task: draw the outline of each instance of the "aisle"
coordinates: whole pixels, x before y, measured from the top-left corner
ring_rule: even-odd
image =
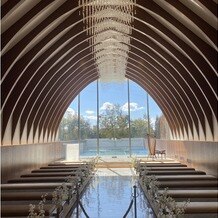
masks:
[[[114,168],[110,169],[106,168],[99,168],[93,180],[87,189],[81,201],[86,211],[90,218],[122,218],[128,208],[129,205],[132,198],[133,188],[132,188],[135,183],[135,175],[133,170],[129,168]],[[153,218],[152,210],[147,207],[147,202],[143,195],[140,191],[140,188],[137,188],[138,195],[137,200],[137,212],[138,218]],[[132,209],[127,217],[130,218],[134,218],[133,209]],[[71,216],[71,218],[75,218],[76,216],[75,211]],[[80,214],[79,218],[85,218],[84,214]]]

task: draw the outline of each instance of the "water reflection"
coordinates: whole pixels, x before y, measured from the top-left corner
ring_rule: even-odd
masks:
[[[135,185],[135,177],[133,176],[132,171],[124,172],[128,169],[122,169],[110,172],[109,176],[105,176],[101,168],[101,172],[98,172],[94,179],[92,181],[84,194],[81,201],[86,211],[90,218],[122,218],[126,212],[133,197],[133,185]],[[148,206],[143,194],[139,188],[137,188],[137,218],[153,218],[154,216],[151,210]],[[133,207],[127,217],[130,218],[134,218],[134,209]],[[79,218],[85,218],[85,215],[81,211]],[[76,217],[75,212],[71,216],[71,218]]]

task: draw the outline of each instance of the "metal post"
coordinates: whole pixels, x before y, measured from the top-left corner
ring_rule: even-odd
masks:
[[[76,218],[79,218],[79,188],[77,183],[76,188]]]
[[[149,151],[149,153],[148,157],[152,156],[151,155],[151,151],[150,140],[150,121],[149,106],[149,98],[148,91],[146,97],[147,95],[147,103],[146,101],[147,105],[147,123],[148,121],[147,126],[147,139]]]
[[[99,81],[97,78],[97,154],[99,157]]]
[[[148,134],[150,137],[150,120],[149,107],[149,96],[147,92],[147,112],[148,126]]]
[[[133,217],[137,218],[137,206],[136,197],[137,199],[136,192],[136,187],[137,189],[136,185],[133,186],[134,190],[134,214],[135,216]]]
[[[80,92],[78,95],[78,142],[80,148],[81,135],[80,128]]]
[[[130,158],[132,156],[132,152],[131,141],[131,125],[130,121],[131,123],[130,118],[130,90],[129,83],[129,79],[127,79],[127,83],[128,93],[128,117],[129,131],[129,148]]]

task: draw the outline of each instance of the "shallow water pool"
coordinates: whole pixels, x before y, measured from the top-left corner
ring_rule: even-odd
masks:
[[[136,183],[136,178],[132,169],[110,168],[112,169],[99,169],[96,174],[89,186],[82,197],[81,201],[86,211],[90,218],[122,218],[126,212],[128,208],[132,198],[133,191],[133,187]],[[154,216],[151,209],[150,209],[146,200],[144,196],[139,187],[137,187],[137,218],[153,218]],[[130,218],[134,218],[134,208],[132,207],[127,217]],[[85,216],[80,209],[80,218],[85,218]],[[71,216],[71,218],[75,218],[76,216],[75,211]]]

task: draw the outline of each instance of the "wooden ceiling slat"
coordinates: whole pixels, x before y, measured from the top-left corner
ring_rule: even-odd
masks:
[[[156,101],[166,116],[173,134],[181,134],[185,136],[190,130],[193,136],[195,128],[199,134],[201,128],[206,133],[206,118],[213,135],[214,131],[214,116],[217,120],[217,95],[216,91],[217,85],[217,49],[207,42],[206,37],[217,46],[217,32],[209,23],[180,1],[176,2],[165,0],[160,5],[158,0],[152,1],[148,4],[143,0],[137,0],[138,5],[131,38],[131,49],[126,76],[141,85],[143,89],[147,90]],[[75,96],[87,85],[98,77],[90,47],[86,40],[89,36],[85,34],[84,25],[82,21],[82,14],[76,9],[78,1],[65,0],[43,20],[38,23],[33,29],[24,35],[6,52],[1,56],[2,66],[2,140],[9,121],[12,117],[11,133],[12,137],[20,124],[20,138],[27,124],[28,137],[33,127],[33,138],[37,134],[49,137],[57,132],[58,127],[64,112]],[[54,0],[41,1],[33,7],[32,6],[20,16],[14,24],[9,24],[8,28],[2,35],[2,48],[35,16],[47,8]],[[15,0],[5,2],[2,6],[2,18],[23,2]],[[217,16],[217,4],[213,1],[197,0]],[[186,16],[186,20],[173,16],[174,12],[168,13],[163,3],[174,7]],[[186,26],[185,22],[198,26],[199,34]],[[172,25],[174,29],[161,22],[161,18]],[[54,24],[54,28],[46,34],[46,30]],[[62,15],[64,20],[59,20]],[[37,38],[37,44],[33,41]]]

